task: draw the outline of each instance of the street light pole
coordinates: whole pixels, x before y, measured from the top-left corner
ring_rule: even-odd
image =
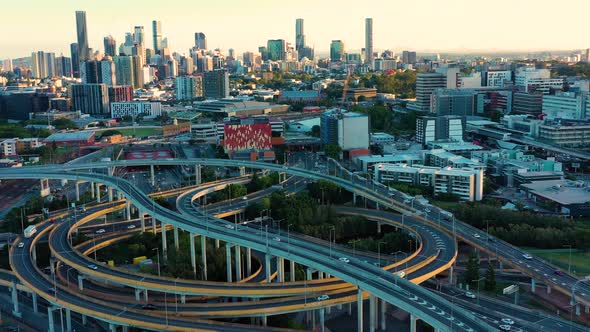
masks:
[[[563,245],[563,247],[569,248],[569,252],[568,265],[568,273],[571,273],[571,259],[572,249],[572,245],[570,244],[566,245]]]
[[[476,280],[472,280],[472,282],[477,282],[477,303],[479,306],[479,299],[480,295],[479,297],[480,285],[480,281],[485,279],[485,277],[482,277]]]

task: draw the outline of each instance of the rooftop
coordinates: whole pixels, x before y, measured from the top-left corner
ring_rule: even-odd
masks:
[[[45,141],[76,141],[87,140],[94,136],[95,134],[94,132],[90,131],[80,131],[78,132],[71,132],[55,133],[45,139]]]
[[[566,180],[549,180],[545,181],[538,181],[528,184],[523,184],[522,187],[537,195],[556,202],[562,205],[585,204],[590,202],[590,189],[586,182],[577,182]]]

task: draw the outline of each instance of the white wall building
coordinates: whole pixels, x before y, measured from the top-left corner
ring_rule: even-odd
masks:
[[[578,94],[570,92],[561,92],[554,95],[543,95],[542,113],[546,114],[547,118],[554,119],[568,119],[581,120],[587,118],[587,96],[582,94]]]
[[[351,113],[345,113],[343,117],[338,120],[338,144],[344,151],[356,149],[367,149],[369,146],[369,134],[370,130],[369,123],[369,118],[365,114]]]
[[[551,78],[549,69],[540,69],[525,67],[517,69],[515,77],[515,84],[524,89],[525,92],[531,92],[535,91],[544,93],[549,95],[550,89],[561,89],[563,86],[563,79],[559,78]]]
[[[111,118],[120,118],[126,116],[130,116],[134,117],[141,114],[156,117],[162,115],[161,103],[157,102],[149,102],[136,101],[132,102],[115,102],[111,103]]]
[[[488,71],[486,74],[486,80],[487,84],[485,84],[489,87],[503,87],[506,81],[507,82],[512,81],[512,72],[510,71]]]

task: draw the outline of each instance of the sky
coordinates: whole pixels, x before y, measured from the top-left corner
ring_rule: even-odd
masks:
[[[126,32],[131,32],[136,25],[144,25],[148,47],[152,48],[151,35],[151,20],[162,20],[163,35],[168,37],[171,50],[186,54],[194,42],[194,32],[200,31],[206,33],[209,48],[235,49],[238,55],[245,51],[255,51],[269,39],[283,39],[295,44],[295,18],[304,18],[307,44],[316,48],[316,52],[327,52],[331,40],[342,39],[347,50],[357,51],[364,46],[364,18],[373,17],[374,50],[390,49],[398,53],[405,49],[432,52],[573,50],[590,47],[590,40],[587,36],[590,0],[572,0],[565,2],[546,0],[422,0],[418,2],[394,0],[366,0],[362,1],[340,0],[206,0],[23,0],[6,2],[2,6],[0,45],[0,58],[29,57],[31,52],[41,50],[69,56],[69,44],[76,41],[75,10],[86,10],[90,47],[103,51],[103,37],[110,34],[121,44]]]

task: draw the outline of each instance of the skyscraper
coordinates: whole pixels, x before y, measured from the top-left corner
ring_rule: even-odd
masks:
[[[104,37],[104,51],[105,55],[114,56],[116,55],[116,41],[111,35]]]
[[[229,73],[225,70],[216,70],[214,71],[205,72],[203,81],[204,85],[204,97],[212,99],[218,99],[225,98],[229,97]]]
[[[175,80],[176,98],[178,100],[191,100],[202,97],[203,95],[202,77],[198,76],[185,76],[181,77],[177,77]]]
[[[145,44],[144,26],[135,26],[134,29],[134,33],[133,38],[135,46],[136,45],[140,45],[144,46]]]
[[[344,60],[345,49],[344,42],[340,40],[334,40],[331,42],[330,49],[330,58],[331,62],[339,62]]]
[[[56,76],[61,77],[72,77],[73,73],[72,70],[72,65],[71,58],[62,56],[56,58]]]
[[[366,18],[365,23],[365,63],[370,69],[374,69],[374,64],[373,33],[373,22],[372,18]]]
[[[284,40],[282,39],[278,39],[276,40],[269,40],[267,41],[267,45],[268,59],[274,61],[285,60],[286,52],[286,44]]]
[[[78,78],[80,78],[80,66],[79,51],[79,47],[77,43],[71,43],[70,46],[71,57],[72,69],[72,73],[73,77]]]
[[[116,56],[112,59],[114,60],[116,77],[116,82],[120,85],[134,86],[134,71],[133,60],[132,56]]]
[[[89,59],[90,55],[88,41],[88,35],[86,17],[86,11],[76,11],[76,23],[77,31],[78,57],[78,61],[85,61]]]
[[[302,18],[298,18],[297,20],[296,18],[296,49],[299,53],[305,46],[305,42],[304,27],[304,21]]]
[[[71,86],[72,90],[73,109],[81,111],[82,113],[98,115],[106,115],[110,114],[108,101],[108,87],[104,84],[75,84]]]
[[[162,47],[162,30],[161,21],[157,21],[155,19],[152,23],[153,35],[153,43],[154,53],[159,54]]]
[[[201,49],[206,50],[207,48],[207,42],[205,34],[201,32],[197,32],[196,34],[195,32],[195,46],[197,49]]]

